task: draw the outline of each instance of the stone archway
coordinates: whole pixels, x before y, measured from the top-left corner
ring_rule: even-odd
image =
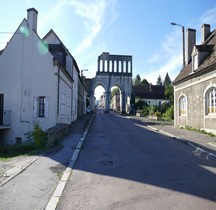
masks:
[[[121,93],[121,100],[120,107],[121,113],[126,113],[130,112],[130,100],[127,99],[131,97],[132,83],[132,56],[128,55],[112,55],[107,52],[103,52],[99,57],[98,55],[98,69],[96,75],[96,77],[92,79],[90,94],[90,106],[92,110],[94,107],[94,91],[97,86],[100,85],[105,89],[105,112],[109,112],[110,107],[111,87],[116,86],[120,87]]]

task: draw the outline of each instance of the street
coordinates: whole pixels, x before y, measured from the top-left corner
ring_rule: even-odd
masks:
[[[165,210],[170,209],[174,210],[181,209],[187,210],[192,209],[199,210],[204,210],[216,209],[216,198],[215,194],[216,188],[216,158],[206,154],[187,144],[172,138],[153,131],[141,123],[115,113],[114,112],[106,113],[102,110],[98,109],[95,114],[93,121],[77,159],[59,201],[57,208],[66,210],[77,209],[85,210],[132,209]],[[26,210],[33,209],[38,210],[45,209],[59,183],[62,175],[69,163],[88,123],[92,115],[87,115],[73,125],[68,136],[62,139],[61,146],[54,149],[43,155],[26,157],[26,159],[37,158],[32,164],[4,185],[0,187],[0,210]],[[17,157],[18,164],[21,157]]]
[[[204,157],[197,154],[194,148],[166,136],[147,130],[144,126],[124,117],[111,112],[106,114],[101,110],[97,110],[90,130],[73,170],[58,204],[57,209],[90,209],[94,210],[127,209],[144,209],[153,210],[182,209],[187,210],[191,209],[202,210],[216,209],[216,167],[215,160],[209,160]]]

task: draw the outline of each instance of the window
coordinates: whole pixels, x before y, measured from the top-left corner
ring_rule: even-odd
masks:
[[[207,93],[207,104],[208,114],[216,114],[216,88],[214,87],[215,88],[211,88]]]
[[[179,100],[179,106],[180,110],[179,111],[179,115],[186,115],[186,110],[187,106],[186,97],[185,96],[181,96]]]
[[[45,117],[45,97],[44,96],[40,96],[39,98],[38,96],[39,102],[39,108],[38,113],[39,111],[39,117]]]
[[[48,116],[48,108],[49,110],[48,103],[48,97],[42,96],[37,96],[39,97],[34,97],[33,100],[33,117],[38,117],[47,118]]]
[[[193,71],[195,71],[198,67],[198,54],[197,54],[193,56]]]

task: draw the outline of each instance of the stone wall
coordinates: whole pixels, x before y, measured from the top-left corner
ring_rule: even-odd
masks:
[[[66,124],[61,123],[59,124],[58,124],[55,126],[48,129],[48,137],[47,144],[49,145],[53,145],[55,142],[56,141],[60,139],[68,134],[68,125]]]
[[[175,93],[174,91],[175,99],[174,103],[175,105],[175,125],[178,126],[190,126],[194,128],[201,129],[203,129],[211,131],[216,132],[216,115],[209,115],[207,112],[206,95],[206,91],[212,87],[216,87],[216,79],[214,76],[216,71],[214,71],[207,74],[204,77],[203,75],[199,77],[193,78],[187,81],[176,86],[175,87]],[[187,102],[187,104],[186,115],[180,115],[179,108],[179,99],[182,95],[186,96]]]

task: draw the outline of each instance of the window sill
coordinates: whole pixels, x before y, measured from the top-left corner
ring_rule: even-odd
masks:
[[[206,118],[216,118],[216,114],[209,114],[204,117]]]
[[[179,115],[179,117],[186,117],[188,115],[186,114],[183,114]]]

